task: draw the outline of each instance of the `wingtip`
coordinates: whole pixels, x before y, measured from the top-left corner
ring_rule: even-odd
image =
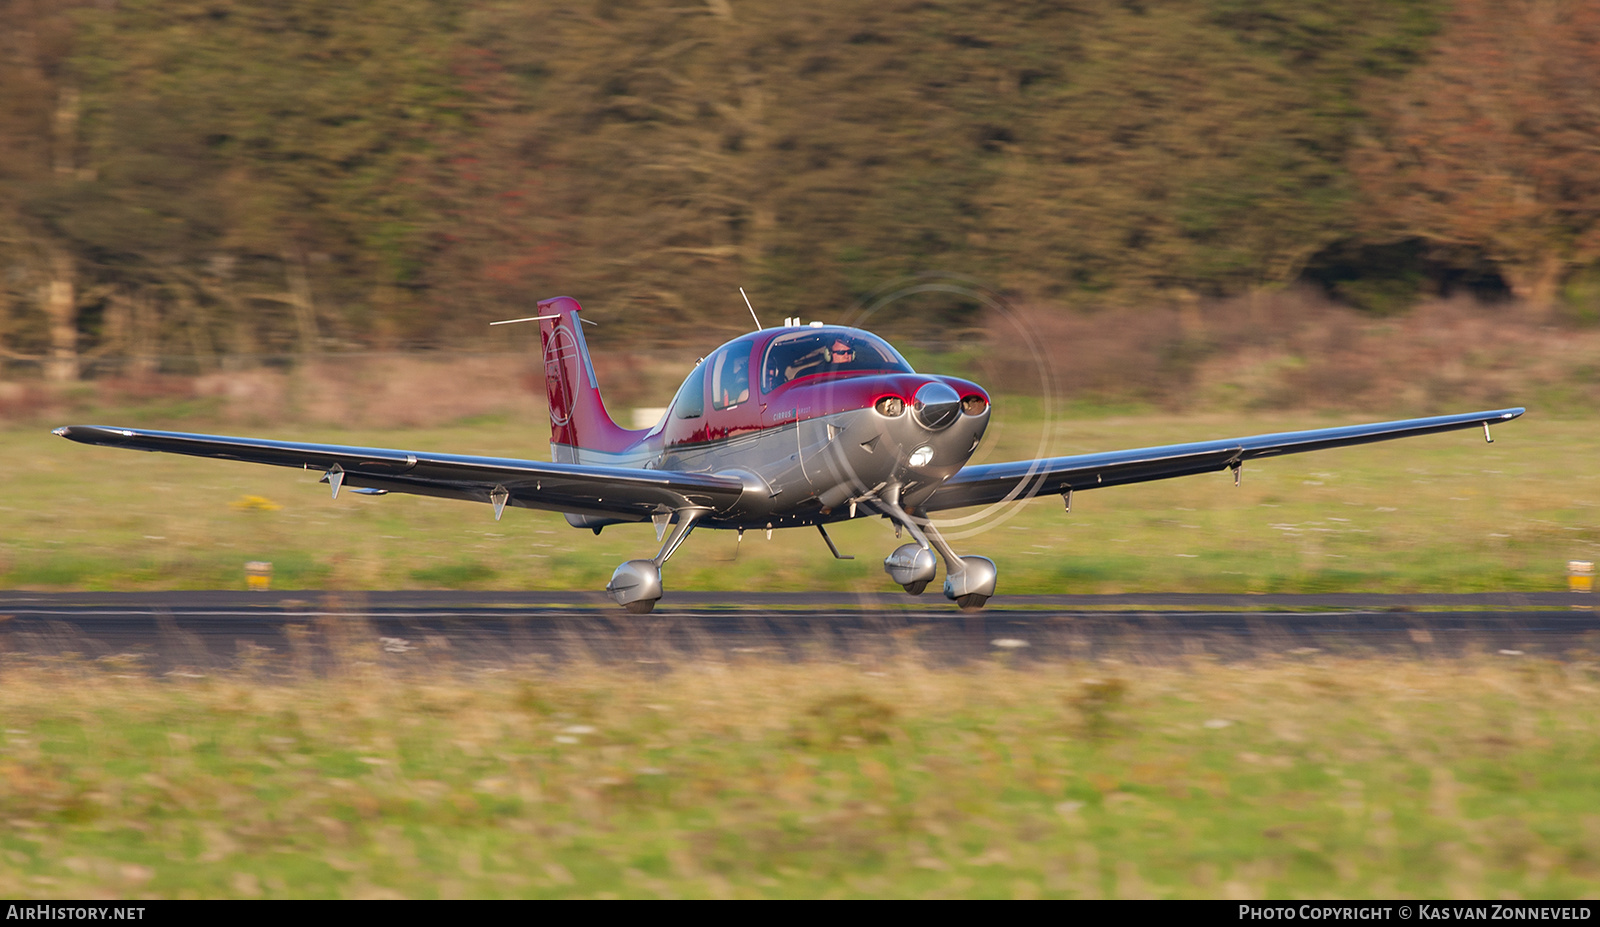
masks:
[[[68,425],[51,430],[53,435],[84,443],[98,444],[103,443],[109,443],[110,435],[116,435],[126,438],[134,437],[136,433],[132,430],[98,425]]]

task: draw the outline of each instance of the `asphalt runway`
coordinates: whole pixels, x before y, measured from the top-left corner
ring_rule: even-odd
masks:
[[[167,673],[249,670],[271,673],[318,671],[354,660],[398,667],[556,665],[578,661],[666,666],[687,660],[744,658],[881,660],[903,656],[949,664],[1001,654],[1012,660],[1111,659],[1159,663],[1206,654],[1226,661],[1282,654],[1591,658],[1600,648],[1600,624],[1591,595],[1561,593],[1430,595],[1221,596],[1217,595],[999,596],[982,612],[963,612],[937,595],[671,592],[651,616],[628,616],[598,593],[400,592],[278,592],[40,593],[0,591],[0,651],[6,660],[91,661]]]

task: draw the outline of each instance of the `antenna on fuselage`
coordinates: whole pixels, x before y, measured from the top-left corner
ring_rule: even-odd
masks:
[[[754,311],[753,306],[741,286],[739,290],[747,305],[755,322],[758,332],[762,327]]]

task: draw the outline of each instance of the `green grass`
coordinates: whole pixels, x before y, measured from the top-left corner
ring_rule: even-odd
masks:
[[[411,571],[411,578],[417,582],[430,586],[441,586],[454,589],[482,587],[497,576],[495,569],[475,560],[457,563],[418,569]]]
[[[1040,500],[950,532],[959,550],[991,556],[1000,567],[1000,594],[1141,591],[1261,592],[1541,590],[1562,588],[1565,562],[1600,554],[1600,434],[1592,419],[1555,420],[1537,413],[1497,429],[1493,446],[1469,431],[1247,464],[1238,490],[1226,473],[1079,493],[1068,516],[1057,499]],[[270,560],[276,588],[412,588],[599,589],[619,561],[654,554],[657,545],[649,525],[611,527],[599,537],[569,527],[559,515],[511,508],[495,523],[488,506],[400,495],[331,499],[312,474],[267,467],[86,447],[63,441],[37,427],[0,433],[0,586],[15,588],[145,589],[242,587],[246,560]],[[732,532],[699,531],[665,569],[667,590],[719,589],[893,591],[877,562],[898,544],[886,520],[863,519],[829,530],[853,562],[834,561],[813,530],[778,531],[771,542],[752,531],[737,551]],[[1034,402],[1002,399],[978,461],[1112,449],[1346,423],[1381,416],[1298,414],[1189,416],[1063,414],[1046,433]],[[545,430],[492,419],[449,427],[375,432],[280,426],[250,432],[278,438],[545,458]],[[258,495],[282,506],[232,505]],[[218,430],[213,424],[190,422],[177,427]]]
[[[429,649],[388,656],[362,641],[333,676],[261,683],[249,673],[155,679],[114,658],[97,665],[10,661],[0,693],[0,893],[30,897],[1262,897],[1591,898],[1600,879],[1600,717],[1595,664],[1497,656],[1437,663],[1292,657],[1223,666],[1204,660],[1166,669],[1106,663],[928,669],[912,648],[855,665],[826,659],[801,664],[681,662],[662,675],[570,664],[552,675],[529,667],[474,674]]]

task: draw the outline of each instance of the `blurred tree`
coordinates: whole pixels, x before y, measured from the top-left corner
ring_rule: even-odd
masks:
[[[447,70],[457,4],[428,0],[401,0],[376,6],[315,0],[127,1],[87,17],[73,64],[84,83],[84,141],[96,181],[90,188],[59,192],[45,207],[55,224],[112,273],[151,289],[176,313],[196,352],[220,339],[314,350],[324,333],[359,340],[401,337],[419,323],[418,285],[437,234],[434,211],[418,186],[439,143],[462,122],[460,99]],[[238,324],[245,313],[266,323],[262,332]]]
[[[1421,238],[1439,249],[1482,249],[1497,265],[1514,293],[1539,311],[1549,307],[1563,279],[1575,269],[1600,260],[1600,70],[1600,5],[1588,0],[1457,0],[1429,61],[1397,83],[1374,86],[1370,99],[1379,119],[1352,159],[1372,216],[1368,237]]]
[[[339,0],[121,0],[114,4],[3,0],[12,22],[57,24],[0,34],[0,147],[0,191],[15,320],[6,342],[16,352],[69,354],[81,346],[139,354],[314,350],[346,344],[437,343],[483,337],[485,319],[517,314],[536,298],[568,292],[605,313],[600,339],[737,331],[748,323],[736,287],[749,287],[764,318],[839,312],[888,281],[924,269],[976,275],[1014,293],[1078,302],[1187,298],[1291,280],[1312,251],[1360,234],[1348,153],[1364,119],[1359,89],[1421,60],[1437,20],[1437,0],[1178,0],[1157,4],[1044,0],[786,4],[765,0],[396,0],[379,6]],[[23,35],[49,35],[48,54],[21,51]]]
[[[1058,296],[1084,290],[1126,300],[1162,293],[1220,294],[1292,280],[1307,258],[1350,226],[1354,190],[1343,161],[1362,117],[1355,95],[1365,79],[1402,70],[1420,56],[1434,25],[1434,3],[1226,0],[1216,3],[1108,4],[1075,16],[1076,26],[1040,28],[1018,56],[1017,92],[1029,100],[1015,155],[996,194],[1005,205],[1002,243],[1007,251],[1029,255],[1021,264],[1029,290]]]
[[[81,109],[80,90],[65,69],[74,34],[71,12],[85,4],[79,0],[0,0],[0,155],[0,269],[5,270],[5,325],[0,330],[0,348],[11,357],[39,357],[50,380],[74,380],[80,372],[78,325],[82,297],[77,254],[32,207],[42,189],[71,187],[81,182],[77,130]]]
[[[453,201],[450,258],[479,272],[455,274],[475,283],[481,299],[526,304],[534,298],[569,292],[607,314],[601,339],[661,331],[660,325],[717,318],[716,305],[732,307],[750,252],[745,233],[758,185],[747,144],[760,133],[760,90],[744,74],[739,51],[745,27],[727,3],[690,4],[596,4],[592,15],[553,4],[483,3],[471,15],[457,69],[473,100],[473,132],[457,138],[443,192]]]
[[[476,115],[507,130],[496,143],[474,137],[473,175],[530,176],[508,204],[532,205],[546,221],[514,264],[500,263],[496,274],[558,275],[556,286],[629,308],[646,324],[687,317],[741,324],[735,286],[758,281],[757,300],[773,314],[806,314],[849,304],[898,276],[925,269],[975,274],[1031,295],[1140,299],[1175,291],[1213,293],[1290,280],[1310,253],[1349,230],[1354,189],[1343,160],[1361,114],[1354,97],[1365,79],[1402,70],[1420,57],[1435,22],[1434,3],[1248,1],[1135,5],[1036,2],[1001,6],[969,0],[889,6],[822,0],[801,6],[739,0],[688,5],[671,0],[597,3],[592,13],[520,3],[476,7],[468,38],[480,76],[492,73],[497,105]],[[506,204],[479,215],[508,215]]]
[[[1026,4],[1016,8],[969,2],[884,6],[825,0],[802,6],[769,5],[764,11],[760,38],[744,50],[753,70],[767,86],[769,121],[763,158],[770,227],[764,241],[763,280],[786,312],[810,315],[842,310],[892,280],[917,271],[955,272],[993,278],[1006,268],[986,236],[995,223],[1007,218],[988,195],[1015,146],[1023,106],[1006,88],[1013,72],[1010,57],[1029,29],[1050,32],[1061,21]]]

